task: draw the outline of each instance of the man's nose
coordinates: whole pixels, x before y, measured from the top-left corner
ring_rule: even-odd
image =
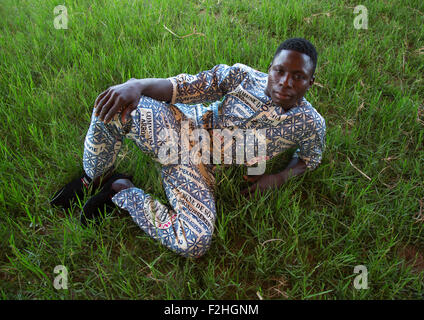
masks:
[[[292,78],[289,73],[285,73],[285,75],[284,73],[280,79],[280,85],[282,85],[284,87],[292,87]]]

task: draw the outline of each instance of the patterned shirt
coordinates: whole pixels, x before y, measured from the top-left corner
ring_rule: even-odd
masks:
[[[192,120],[196,126],[207,129],[265,129],[266,135],[266,159],[270,159],[284,151],[290,148],[297,147],[295,155],[304,161],[308,169],[313,170],[320,164],[325,146],[326,130],[325,120],[304,97],[299,104],[286,112],[281,106],[276,105],[264,91],[267,86],[268,75],[243,64],[238,63],[231,66],[220,64],[209,70],[201,72],[196,75],[182,74],[168,78],[173,86],[173,93],[171,103],[183,113],[185,117]],[[214,102],[205,106],[206,102]]]

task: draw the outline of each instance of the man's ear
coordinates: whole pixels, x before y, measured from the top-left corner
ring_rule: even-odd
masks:
[[[310,80],[309,85],[312,86],[313,85],[315,80],[315,76],[313,75]]]
[[[268,67],[268,73],[272,65],[272,61],[271,61]]]

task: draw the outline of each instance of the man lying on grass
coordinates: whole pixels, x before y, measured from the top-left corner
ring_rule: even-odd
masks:
[[[124,83],[109,88],[97,97],[89,129],[85,139],[83,159],[84,175],[69,183],[56,193],[50,204],[68,208],[77,196],[81,198],[86,190],[92,197],[85,203],[81,215],[81,222],[96,221],[104,209],[111,210],[115,205],[128,212],[141,229],[170,249],[186,257],[200,257],[210,248],[216,214],[214,191],[215,182],[213,172],[218,157],[214,157],[215,163],[203,155],[208,153],[202,148],[202,162],[192,154],[200,155],[199,150],[193,152],[193,142],[183,137],[199,128],[213,136],[215,130],[222,129],[235,130],[239,132],[262,131],[266,137],[266,159],[270,159],[287,149],[297,147],[296,152],[286,169],[279,173],[245,177],[252,185],[241,193],[245,195],[280,187],[290,178],[316,168],[320,163],[325,143],[325,120],[303,97],[313,83],[317,59],[316,50],[310,42],[301,38],[291,38],[282,43],[277,50],[266,74],[239,63],[232,66],[221,64],[196,75],[181,74],[167,79],[132,79]],[[162,163],[161,174],[163,185],[171,207],[165,206],[134,185],[130,176],[113,172],[115,160],[120,150],[124,137],[134,140],[140,149]],[[179,157],[165,163],[160,159],[169,155],[176,150]],[[233,155],[234,146],[228,149],[224,141],[224,156]],[[241,160],[247,163],[252,159],[244,159],[244,152]],[[190,157],[181,158],[189,150]],[[215,102],[207,106],[201,103]]]

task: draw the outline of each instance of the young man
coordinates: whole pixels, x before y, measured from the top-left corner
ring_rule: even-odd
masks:
[[[221,64],[196,75],[181,74],[167,79],[132,79],[124,83],[109,88],[97,97],[90,126],[85,140],[83,162],[85,173],[81,178],[71,182],[57,193],[51,203],[67,207],[72,199],[83,194],[84,189],[92,190],[100,186],[102,190],[85,203],[81,217],[83,223],[98,216],[100,210],[105,204],[117,206],[128,211],[134,220],[146,233],[177,253],[187,257],[199,257],[207,251],[211,243],[216,213],[214,194],[215,181],[213,174],[214,163],[207,161],[196,161],[191,157],[180,160],[184,152],[193,150],[193,143],[184,144],[183,136],[198,129],[211,135],[201,141],[214,138],[215,130],[263,131],[266,139],[266,159],[270,159],[288,148],[297,147],[294,157],[285,170],[280,173],[246,177],[254,184],[241,192],[245,195],[279,187],[292,177],[314,169],[320,164],[325,143],[325,120],[305,99],[304,95],[313,83],[317,59],[316,50],[310,42],[301,38],[291,38],[282,43],[277,50],[266,74],[242,64],[230,66]],[[116,157],[120,149],[124,137],[134,140],[139,148],[159,161],[174,147],[178,157],[162,166],[162,180],[171,208],[165,206],[132,184],[130,177],[118,174],[111,175]],[[169,131],[173,133],[177,140],[170,140]],[[215,102],[208,106],[200,103]]]

